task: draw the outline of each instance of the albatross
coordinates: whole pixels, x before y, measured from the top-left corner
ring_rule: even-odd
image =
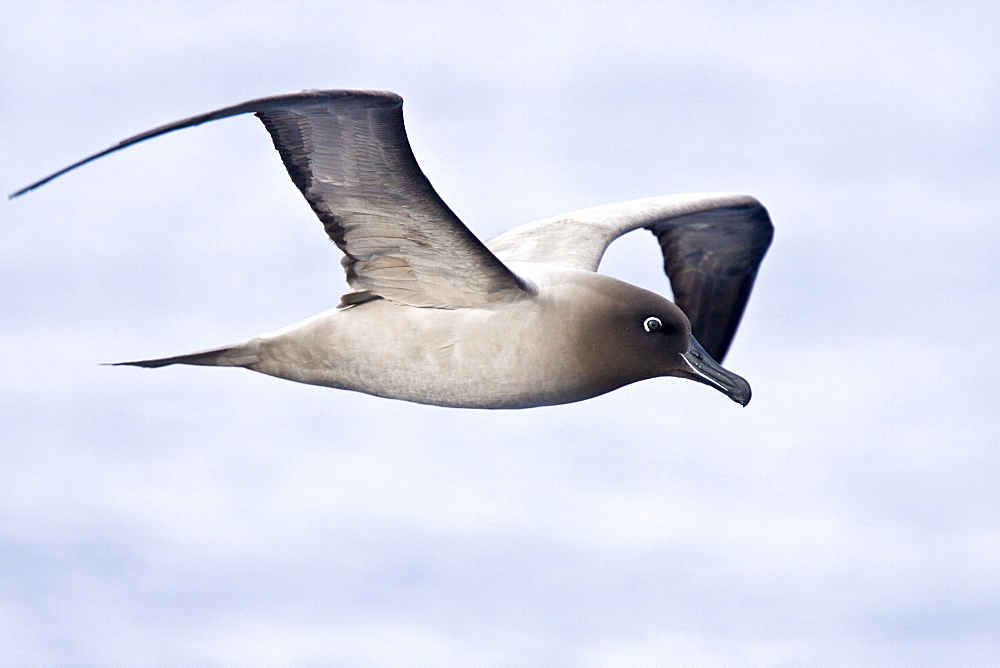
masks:
[[[93,160],[142,141],[180,129],[249,112],[262,120],[291,178],[344,255],[342,262],[350,289],[336,308],[245,342],[177,356],[118,363],[146,368],[178,364],[241,367],[285,379],[425,404],[469,408],[514,409],[581,401],[648,378],[675,376],[707,384],[745,407],[752,395],[748,381],[721,366],[741,318],[773,231],[768,213],[757,199],[744,194],[710,193],[659,196],[578,210],[524,224],[483,243],[464,225],[439,196],[417,164],[405,133],[401,96],[386,91],[310,90],[257,99],[153,128],[81,160],[10,195],[15,198]],[[675,301],[596,271],[606,247],[619,236],[642,227],[658,239]]]

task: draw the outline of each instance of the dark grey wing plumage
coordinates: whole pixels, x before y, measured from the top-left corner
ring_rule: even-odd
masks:
[[[771,242],[773,229],[766,209],[757,203],[716,209],[658,222],[648,227],[658,237],[663,253],[665,270],[670,280],[676,303],[691,320],[693,334],[714,359],[721,362],[726,355],[745,309],[761,262]]]
[[[736,194],[694,194],[656,197],[584,209],[522,225],[492,239],[486,244],[505,262],[535,262],[595,271],[606,248],[616,238],[634,229],[647,228],[658,237],[663,253],[665,270],[671,282],[675,301],[691,321],[693,334],[717,362],[724,358],[743,313],[760,264],[772,238],[773,229],[766,209],[752,196]]]
[[[263,121],[292,179],[324,225],[329,237],[345,252],[344,265],[353,292],[344,296],[344,306],[379,297],[414,306],[448,308],[475,307],[524,296],[523,283],[460,222],[435,191],[415,161],[404,129],[401,98],[393,93],[377,91],[304,91],[300,93],[258,99],[165,125],[135,136],[80,161],[11,195],[18,196],[86,163],[133,144],[175,130],[239,114],[254,113]]]

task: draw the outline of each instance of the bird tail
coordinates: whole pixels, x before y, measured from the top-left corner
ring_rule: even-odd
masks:
[[[212,366],[229,366],[246,367],[259,360],[257,352],[258,346],[251,343],[231,345],[189,354],[161,358],[113,363],[112,366],[136,366],[148,368],[155,368],[175,364],[201,365]]]

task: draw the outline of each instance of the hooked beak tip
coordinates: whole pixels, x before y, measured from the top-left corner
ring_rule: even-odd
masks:
[[[690,339],[690,350],[682,356],[688,370],[683,375],[691,379],[708,385],[727,395],[734,401],[745,408],[749,402],[752,395],[749,383],[742,377],[724,368],[714,360],[693,336]]]
[[[751,399],[751,393],[749,385],[747,385],[745,393],[740,394],[732,397],[733,399],[743,407],[746,407],[749,403]]]

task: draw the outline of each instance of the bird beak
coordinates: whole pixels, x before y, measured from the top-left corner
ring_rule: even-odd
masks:
[[[749,383],[743,378],[729,371],[716,362],[692,335],[690,339],[688,352],[681,355],[688,368],[680,370],[679,375],[708,385],[727,395],[733,400],[743,406],[747,405],[751,398],[751,389]]]

